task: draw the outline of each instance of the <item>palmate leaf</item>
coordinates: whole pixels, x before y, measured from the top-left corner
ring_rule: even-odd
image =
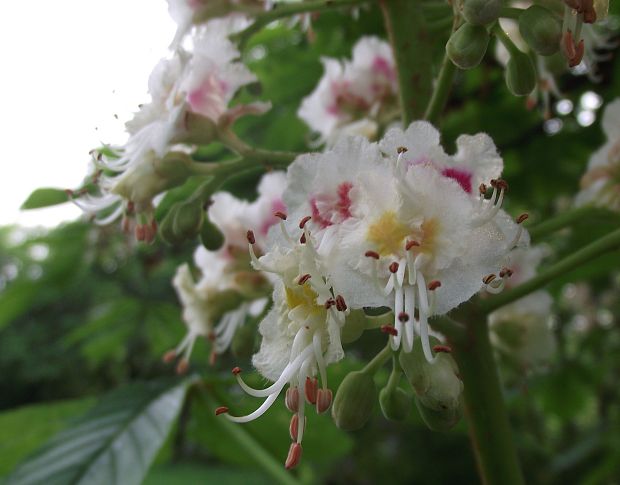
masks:
[[[55,436],[36,453],[20,465],[7,479],[6,485],[60,484],[65,485],[108,485],[119,484],[128,485],[141,483],[159,450],[163,445],[181,408],[190,380],[180,380],[134,384],[114,392],[103,399],[71,428]]]

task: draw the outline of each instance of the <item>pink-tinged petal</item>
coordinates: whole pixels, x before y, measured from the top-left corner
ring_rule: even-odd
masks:
[[[450,178],[458,182],[461,187],[468,193],[472,194],[472,173],[458,168],[447,168],[442,171],[442,173],[445,177]]]
[[[280,198],[273,200],[271,208],[271,213],[267,219],[263,221],[261,225],[259,230],[262,235],[266,235],[270,227],[278,223],[281,219],[274,215],[276,213],[286,213],[286,207],[283,201]]]

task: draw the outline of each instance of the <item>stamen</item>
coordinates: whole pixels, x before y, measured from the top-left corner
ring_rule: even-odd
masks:
[[[255,236],[252,230],[248,230],[246,234],[247,239],[250,245],[254,245],[256,241],[255,238]]]
[[[220,406],[215,409],[215,415],[217,416],[221,414],[227,413],[229,412],[229,408],[225,406]]]
[[[306,377],[304,388],[304,394],[307,402],[313,405],[317,403],[318,380],[315,378]]]
[[[436,353],[451,353],[452,351],[451,347],[446,345],[436,345],[433,347],[433,351]]]
[[[232,374],[236,376],[242,372],[241,368],[237,366],[232,369]]]
[[[300,423],[299,414],[295,413],[292,417],[290,422],[289,429],[289,433],[292,441],[298,442],[299,435]],[[304,417],[303,429],[305,429],[306,425],[306,418]]]
[[[380,326],[380,331],[387,334],[392,336],[396,336],[398,335],[398,331],[394,326],[387,324]]]
[[[309,274],[304,274],[299,278],[298,283],[300,285],[304,285],[311,277],[311,275]]]
[[[408,251],[412,249],[414,247],[419,247],[420,245],[420,243],[416,241],[412,240],[411,241],[407,241],[405,247],[406,251]]]
[[[182,358],[179,362],[176,368],[176,370],[177,374],[181,375],[186,374],[189,368],[189,362],[186,358]]]
[[[429,291],[433,291],[441,287],[441,282],[438,280],[432,280],[428,285],[428,289]]]
[[[489,284],[496,279],[496,275],[494,274],[490,274],[486,276],[482,279],[483,283],[487,285]]]
[[[509,268],[505,267],[501,269],[499,273],[500,278],[505,278],[505,277],[509,278],[510,277],[513,275],[513,271]]]
[[[529,214],[527,213],[523,213],[516,219],[516,223],[519,224],[521,224],[529,218]]]
[[[415,304],[415,286],[409,285],[404,288],[405,311],[410,317],[404,326],[403,347],[406,353],[412,350],[414,338],[414,326]]]
[[[253,412],[245,416],[241,416],[239,417],[226,414],[226,417],[230,420],[234,422],[241,423],[245,423],[251,421],[260,417],[271,407],[278,397],[278,393],[273,393],[267,397],[267,398],[260,407]]]
[[[327,378],[325,361],[324,361],[322,348],[321,341],[321,336],[319,332],[315,332],[313,336],[313,342],[314,354],[317,365],[321,378],[321,383],[324,389],[327,387]]]
[[[174,349],[167,351],[164,355],[162,359],[164,363],[169,363],[175,360],[177,355],[177,353],[175,349]]]
[[[289,452],[287,458],[285,462],[285,469],[289,470],[297,466],[301,459],[302,451],[302,447],[300,443],[292,443],[290,447]]]
[[[333,399],[333,394],[331,389],[319,389],[317,395],[316,408],[317,414],[322,414],[327,411],[330,407]]]
[[[347,306],[345,301],[342,295],[337,295],[336,298],[336,306],[337,310],[342,312],[346,311],[348,307]]]
[[[379,260],[380,256],[377,252],[369,250],[370,251],[366,251],[365,256],[376,260]]]
[[[403,311],[398,314],[398,318],[400,322],[404,323],[408,321],[409,321],[409,315],[405,312]]]
[[[393,336],[390,340],[391,349],[395,351],[399,348],[401,340],[403,320],[400,318],[403,311],[403,300],[404,296],[403,294],[402,287],[397,287],[394,296],[395,300],[394,307],[394,326],[397,331],[397,335]]]
[[[310,221],[312,217],[311,216],[307,216],[303,218],[302,218],[299,224],[299,228],[303,230],[308,221]]]
[[[276,211],[275,213],[274,211],[274,216],[278,218],[279,218],[284,221],[287,220],[287,216],[284,212],[280,211]]]
[[[433,363],[435,359],[431,352],[428,328],[428,324],[429,308],[427,291],[424,277],[421,272],[418,272],[418,278],[417,285],[419,297],[419,312],[420,334],[424,356],[429,363]]]
[[[336,301],[332,298],[329,298],[325,303],[324,305],[326,309],[330,309],[332,306],[336,305]]]
[[[394,274],[395,273],[398,271],[399,267],[399,263],[395,261],[396,262],[392,262],[389,267],[389,271]]]
[[[299,410],[299,391],[297,387],[289,387],[286,392],[285,399],[285,403],[288,410],[295,413]]]
[[[305,231],[301,236],[299,240],[299,241],[301,244],[305,244],[306,242],[306,236]]]

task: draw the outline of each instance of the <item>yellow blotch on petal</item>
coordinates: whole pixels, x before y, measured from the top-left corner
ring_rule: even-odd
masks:
[[[295,288],[287,287],[285,289],[287,305],[291,310],[301,305],[303,305],[308,313],[316,314],[324,310],[324,305],[318,305],[316,301],[318,296],[316,292],[311,288],[310,284],[306,283]]]
[[[368,228],[367,240],[374,244],[378,253],[383,256],[392,254],[396,254],[402,251],[405,243],[405,239],[411,232],[410,228],[406,225],[400,222],[393,211],[387,211],[374,223]]]

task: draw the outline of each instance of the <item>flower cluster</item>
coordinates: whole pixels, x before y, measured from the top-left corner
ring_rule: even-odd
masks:
[[[183,318],[188,330],[186,336],[178,346],[165,355],[164,360],[171,361],[180,356],[178,369],[182,374],[187,368],[194,343],[198,337],[205,337],[212,341],[211,361],[227,350],[240,327],[244,325],[248,316],[258,317],[266,307],[271,286],[264,275],[252,270],[246,244],[245,231],[249,228],[259,234],[266,235],[269,228],[279,220],[274,214],[284,209],[282,197],[286,177],[281,171],[264,175],[258,187],[259,197],[252,203],[240,200],[225,192],[213,194],[213,202],[209,208],[209,218],[224,235],[224,245],[218,251],[210,251],[201,246],[195,250],[194,259],[200,278],[196,281],[189,266],[185,264],[178,268],[173,283],[183,307]]]
[[[607,138],[606,143],[592,155],[589,161],[587,170],[581,180],[581,190],[576,198],[577,205],[593,204],[600,207],[604,207],[620,212],[620,99],[616,99],[606,107],[602,120],[603,130]]]
[[[429,318],[448,312],[484,288],[493,293],[501,290],[510,274],[508,254],[516,247],[528,242],[521,225],[524,215],[515,222],[500,208],[508,185],[500,177],[504,165],[491,139],[485,134],[458,137],[456,154],[448,155],[440,145],[439,133],[428,122],[414,122],[407,130],[391,129],[377,145],[361,137],[343,137],[326,153],[301,155],[289,167],[283,199],[288,213],[279,212],[282,221],[268,231],[265,255],[257,257],[254,250],[258,240],[253,231],[247,233],[254,268],[269,274],[274,284],[274,306],[260,325],[262,346],[252,360],[259,373],[275,383],[265,389],[252,389],[240,378],[238,367],[234,371],[243,389],[253,396],[267,398],[256,411],[244,417],[228,417],[242,423],[258,417],[265,412],[288,383],[286,404],[294,414],[291,424],[292,443],[286,467],[293,467],[299,462],[304,424],[304,399],[322,413],[329,407],[333,396],[326,383],[325,366],[344,357],[340,336],[350,311],[370,307],[389,307],[394,314],[394,324],[385,329],[393,349],[411,353],[416,336],[420,336],[423,353],[429,364],[436,361],[429,339]]]
[[[195,143],[208,143],[213,140],[217,123],[231,123],[241,115],[263,113],[269,106],[263,103],[230,107],[231,100],[240,87],[256,81],[256,77],[238,60],[240,54],[228,37],[249,25],[249,20],[239,15],[211,19],[194,30],[187,49],[177,46],[170,57],[160,61],[151,74],[148,85],[151,101],[142,105],[132,120],[125,124],[129,137],[124,146],[93,154],[93,164],[97,173],[98,195],[83,194],[74,201],[88,213],[103,215],[96,222],[107,223],[124,214],[124,228],[129,229],[129,221],[137,218],[136,235],[138,240],[151,241],[155,235],[156,226],[153,216],[153,197],[182,183],[198,169],[187,154]]]
[[[330,58],[323,58],[324,74],[314,91],[303,100],[298,113],[299,117],[307,123],[310,128],[320,134],[319,143],[333,144],[343,134],[360,134],[372,139],[379,134],[379,126],[393,120],[389,118],[395,112],[398,90],[396,69],[390,44],[375,37],[362,37],[353,48],[352,60],[343,62]]]

